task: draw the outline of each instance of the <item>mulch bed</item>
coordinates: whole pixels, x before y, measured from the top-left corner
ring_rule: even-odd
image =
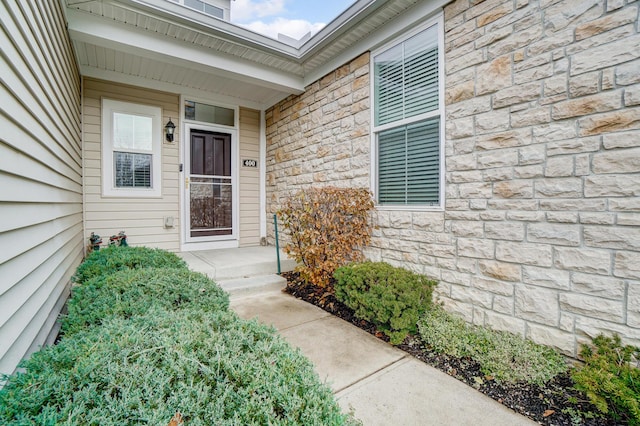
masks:
[[[597,413],[597,409],[589,402],[583,394],[574,389],[568,373],[564,373],[542,386],[525,383],[499,383],[481,373],[479,364],[468,358],[458,358],[435,352],[424,346],[417,336],[410,335],[397,347],[418,359],[454,377],[517,412],[543,425],[562,426],[566,425],[607,426],[621,424],[610,418],[578,419],[574,413]],[[299,299],[315,305],[336,316],[355,325],[382,340],[389,342],[388,337],[379,331],[373,324],[355,317],[352,310],[337,300],[333,294],[300,279],[297,273],[282,273],[287,280],[287,285],[284,291]]]

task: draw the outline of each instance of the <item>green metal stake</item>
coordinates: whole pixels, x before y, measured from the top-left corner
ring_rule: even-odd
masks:
[[[281,273],[281,265],[279,247],[278,227],[277,220],[277,216],[275,213],[273,216],[274,220],[275,230],[275,240],[277,256],[277,267],[278,275],[282,274]]]

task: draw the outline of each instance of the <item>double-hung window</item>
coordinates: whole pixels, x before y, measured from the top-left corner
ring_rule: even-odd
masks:
[[[442,50],[441,23],[437,23],[424,27],[372,54],[373,96],[373,114],[374,190],[379,205],[402,208],[441,207],[443,203],[442,162],[442,120],[443,102],[441,94],[442,72]]]
[[[161,109],[156,107],[106,99],[102,100],[102,133],[103,195],[108,196],[137,197],[161,197],[161,147],[162,141],[161,126]]]

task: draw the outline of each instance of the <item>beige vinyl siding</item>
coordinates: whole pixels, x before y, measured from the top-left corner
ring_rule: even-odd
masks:
[[[68,295],[70,278],[83,257],[82,218],[82,179],[80,141],[80,77],[66,29],[61,2],[12,1],[0,3],[0,54],[2,58],[2,71],[0,81],[0,120],[2,127],[0,144],[0,273],[0,373],[11,374],[21,359],[53,339],[57,332],[56,319]]]
[[[102,237],[105,244],[110,236],[125,230],[130,245],[142,245],[175,251],[179,251],[179,142],[179,129],[176,129],[174,143],[162,142],[162,198],[126,198],[102,196],[101,129],[101,98],[162,107],[162,126],[171,118],[174,123],[179,124],[179,95],[89,78],[85,78],[83,88],[83,107],[85,207],[85,239],[93,232]],[[164,219],[167,215],[174,217],[174,228],[164,228]]]
[[[241,107],[239,111],[240,167],[239,179],[240,209],[239,213],[240,228],[239,243],[240,247],[260,245],[260,214],[259,210],[260,206],[259,173],[261,166],[259,159],[260,121],[260,111]],[[243,167],[241,162],[245,159],[258,160],[258,168]]]

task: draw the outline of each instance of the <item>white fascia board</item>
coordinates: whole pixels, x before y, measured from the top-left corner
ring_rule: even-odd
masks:
[[[82,76],[92,78],[135,86],[150,89],[196,97],[206,96],[219,102],[230,105],[237,105],[249,108],[260,110],[271,106],[270,101],[259,103],[254,101],[233,97],[212,92],[207,92],[202,90],[161,81],[147,79],[142,77],[128,75],[113,71],[94,68],[87,66],[80,66],[80,72]],[[288,96],[288,94],[280,94],[281,98]]]
[[[373,50],[399,34],[408,30],[441,12],[443,7],[451,1],[449,0],[435,0],[422,2],[409,9],[390,22],[367,37],[361,40],[350,47],[324,64],[313,69],[307,70],[304,80],[304,85],[307,86],[361,54],[367,51]]]
[[[121,7],[126,7],[133,11],[144,10],[149,11],[153,15],[162,14],[172,22],[178,20],[189,27],[197,28],[209,34],[220,36],[247,45],[280,54],[284,58],[296,58],[300,55],[298,48],[230,22],[212,17],[170,1],[161,1],[159,5],[157,0],[112,0],[108,2]]]
[[[127,25],[111,21],[107,21],[103,18],[75,10],[68,10],[68,28],[72,39],[118,50],[148,58],[172,63],[195,69],[212,74],[218,75],[276,90],[299,94],[305,90],[302,77],[276,70],[245,60],[220,53],[210,49],[203,48],[156,34]]]

